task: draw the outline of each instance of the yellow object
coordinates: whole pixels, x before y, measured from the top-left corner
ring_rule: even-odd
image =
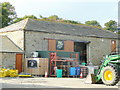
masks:
[[[4,77],[9,76],[9,70],[7,69],[2,68],[0,71],[0,77]]]
[[[5,77],[9,76],[9,70],[5,69],[7,70],[4,70]]]
[[[3,71],[8,69],[3,68],[0,70],[4,70]]]
[[[18,75],[18,70],[14,70],[10,69],[12,70],[8,69],[2,68],[0,70],[0,77],[10,77],[8,76],[13,77],[17,77]]]
[[[18,70],[9,70],[9,73],[10,77],[17,77],[18,75]]]
[[[0,71],[0,77],[5,77],[5,75],[4,71]]]
[[[31,75],[17,75],[20,77],[31,77]]]
[[[111,81],[113,79],[113,75],[111,71],[107,70],[108,71],[105,71],[104,75],[104,79],[107,81]]]
[[[9,75],[9,69],[5,69],[7,70],[4,70],[5,76],[8,77]]]

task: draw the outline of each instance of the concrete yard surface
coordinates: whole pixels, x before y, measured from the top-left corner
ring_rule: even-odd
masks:
[[[19,77],[15,78],[7,78],[9,77],[1,79],[0,80],[0,84],[2,84],[2,88],[118,88],[118,84],[114,86],[107,86],[103,84],[85,84],[85,79],[75,78],[44,78],[40,77],[30,78],[17,78]]]

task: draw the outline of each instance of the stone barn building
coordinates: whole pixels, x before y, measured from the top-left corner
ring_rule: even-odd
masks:
[[[24,57],[31,57],[31,52],[40,51],[55,51],[74,52],[80,52],[80,58],[79,62],[85,61],[87,63],[91,61],[94,65],[98,65],[101,59],[103,59],[103,55],[110,54],[111,52],[115,52],[117,50],[118,36],[118,35],[111,32],[88,26],[83,25],[79,25],[65,24],[63,23],[43,21],[30,19],[26,19],[11,25],[4,28],[0,29],[0,35],[5,35],[18,47],[22,50],[24,51]],[[24,60],[23,61],[24,63]]]

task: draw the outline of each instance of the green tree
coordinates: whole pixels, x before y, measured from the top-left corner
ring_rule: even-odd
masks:
[[[2,28],[2,6],[0,2],[0,28]]]
[[[105,28],[106,30],[115,31],[117,30],[117,22],[113,20],[111,20],[103,25],[105,25]]]
[[[41,15],[39,15],[40,19],[42,19],[44,17]]]
[[[27,15],[21,18],[17,18],[14,22],[15,23],[27,18],[33,19],[37,19],[37,17],[33,15]]]
[[[22,18],[24,19],[28,18],[33,19],[37,19],[37,17],[33,15],[27,15]]]
[[[118,31],[117,34],[120,34],[120,31]]]
[[[48,19],[50,20],[57,21],[55,20],[60,20],[60,18],[56,15],[51,15],[53,16],[49,16]]]
[[[68,20],[63,20],[63,22],[65,22],[69,24],[82,24],[78,22],[77,21],[69,20]]]
[[[12,24],[17,17],[17,15],[15,11],[15,8],[8,2],[2,2],[4,3],[0,3],[0,8],[1,6],[0,11],[3,13],[0,13],[0,18],[2,18],[2,22],[1,20],[2,24],[2,27],[8,26],[8,25]]]
[[[56,15],[52,15],[48,17],[44,17],[40,15],[41,16],[39,16],[41,20],[54,21],[62,22],[70,24],[82,24],[78,22],[73,20],[65,20],[61,18]]]
[[[85,24],[93,26],[101,27],[100,23],[95,20],[91,20],[93,21],[86,21]]]

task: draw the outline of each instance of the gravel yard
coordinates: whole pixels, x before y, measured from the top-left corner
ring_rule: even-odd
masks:
[[[0,83],[2,84],[2,88],[118,88],[118,85],[114,86],[107,86],[103,84],[85,84],[85,79],[73,78],[46,78],[36,77],[34,78],[6,78],[0,79]]]

